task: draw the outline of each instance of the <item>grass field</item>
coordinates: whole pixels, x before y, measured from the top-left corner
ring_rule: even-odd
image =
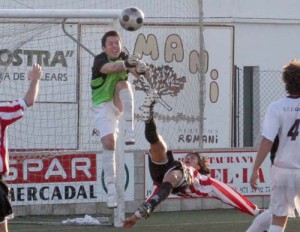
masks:
[[[149,219],[140,221],[131,229],[116,228],[111,226],[93,226],[71,225],[64,225],[60,222],[69,218],[75,218],[81,216],[56,216],[48,217],[44,216],[18,217],[11,221],[9,225],[10,232],[35,232],[39,231],[44,232],[99,232],[131,231],[132,232],[183,232],[198,232],[202,231],[209,232],[244,232],[252,222],[253,218],[236,210],[228,209],[221,210],[210,210],[194,211],[154,213]],[[300,232],[300,218],[296,219],[290,219],[287,228],[285,232]]]

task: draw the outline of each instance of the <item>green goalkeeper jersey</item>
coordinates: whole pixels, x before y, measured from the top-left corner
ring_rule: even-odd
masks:
[[[105,53],[103,52],[95,57],[94,62],[94,64],[92,68],[92,78],[91,82],[92,94],[92,101],[93,107],[97,106],[101,103],[111,101],[113,98],[115,90],[115,87],[118,81],[125,80],[129,79],[128,78],[128,72],[124,71],[117,73],[104,74],[100,72],[100,70],[104,64],[108,63],[109,62],[113,62],[125,60],[128,56],[123,52],[122,51],[118,59],[114,60],[109,59]]]

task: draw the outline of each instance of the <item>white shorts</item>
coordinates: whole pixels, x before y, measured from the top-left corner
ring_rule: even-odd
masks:
[[[105,102],[96,107],[93,107],[93,110],[95,118],[95,125],[100,134],[100,138],[101,138],[109,134],[118,134],[118,124],[121,113],[118,108],[114,105],[113,101],[109,101],[111,102]]]
[[[280,216],[284,216],[295,217],[295,208],[300,213],[300,169],[294,169],[280,168],[273,165],[271,171],[271,189],[270,208],[273,215]]]

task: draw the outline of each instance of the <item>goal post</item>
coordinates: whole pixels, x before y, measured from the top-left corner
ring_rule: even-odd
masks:
[[[97,18],[95,19],[104,18],[117,18],[121,15],[122,11],[123,10],[115,10],[87,9],[89,10],[81,9],[0,9],[0,18],[78,18]]]
[[[10,140],[11,168],[12,172],[6,181],[12,184],[11,192],[17,209],[24,205],[35,205],[48,203],[44,200],[37,198],[37,194],[29,193],[28,191],[36,192],[50,203],[56,204],[59,200],[64,204],[71,203],[84,203],[88,205],[101,201],[106,205],[105,192],[96,185],[101,186],[103,176],[97,165],[102,165],[98,154],[101,150],[100,138],[91,125],[84,133],[89,133],[93,136],[81,135],[85,123],[92,124],[94,120],[90,109],[91,105],[89,94],[84,94],[89,92],[89,77],[81,76],[82,70],[90,70],[95,55],[101,52],[100,38],[102,33],[112,29],[119,30],[117,22],[123,10],[92,10],[70,9],[0,9],[0,29],[2,33],[0,40],[2,47],[0,51],[0,101],[7,101],[23,96],[28,85],[27,74],[33,63],[37,62],[42,65],[44,70],[38,100],[32,109],[28,109],[24,118],[18,123],[11,126]],[[124,201],[124,180],[118,176],[117,180],[118,198],[118,208],[114,211],[113,224],[117,227],[121,226],[125,216]],[[118,162],[123,162],[117,166],[124,169],[124,150],[122,137],[117,143]],[[88,19],[92,20],[95,30],[92,36],[83,35]],[[83,174],[84,184],[73,179],[79,174]],[[83,207],[78,213],[85,214],[92,213],[89,209]],[[22,189],[27,190],[24,200],[18,193]],[[91,147],[87,145],[90,141],[85,141],[86,137],[95,144]],[[42,186],[49,179],[49,187]],[[118,169],[118,175],[123,176],[123,171]],[[67,184],[58,185],[65,180]],[[81,59],[88,60],[86,64]],[[23,172],[29,173],[24,177]],[[72,22],[65,21],[72,18]],[[92,184],[88,184],[90,177]],[[46,173],[42,169],[48,169]],[[82,107],[85,103],[87,107]]]
[[[200,58],[200,63],[199,82],[199,97],[200,95],[199,102],[199,112],[200,122],[204,122],[204,116],[205,118],[204,111],[205,113],[206,90],[205,73],[206,59],[204,51],[205,51],[204,31],[203,18],[203,13],[204,15],[203,8],[203,2],[202,0],[198,0],[199,16],[199,38]],[[199,123],[199,135],[202,139],[203,136],[204,130],[204,123]],[[199,148],[203,150],[203,143],[200,139],[199,144]]]

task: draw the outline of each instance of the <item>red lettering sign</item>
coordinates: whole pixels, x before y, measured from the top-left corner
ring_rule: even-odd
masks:
[[[58,155],[46,157],[44,156],[42,157],[38,155],[31,155],[30,157],[18,156],[10,156],[10,171],[9,176],[5,179],[9,183],[42,183],[46,182],[50,183],[59,182],[81,182],[96,181],[97,167],[96,158],[96,154],[70,154],[66,155]]]

